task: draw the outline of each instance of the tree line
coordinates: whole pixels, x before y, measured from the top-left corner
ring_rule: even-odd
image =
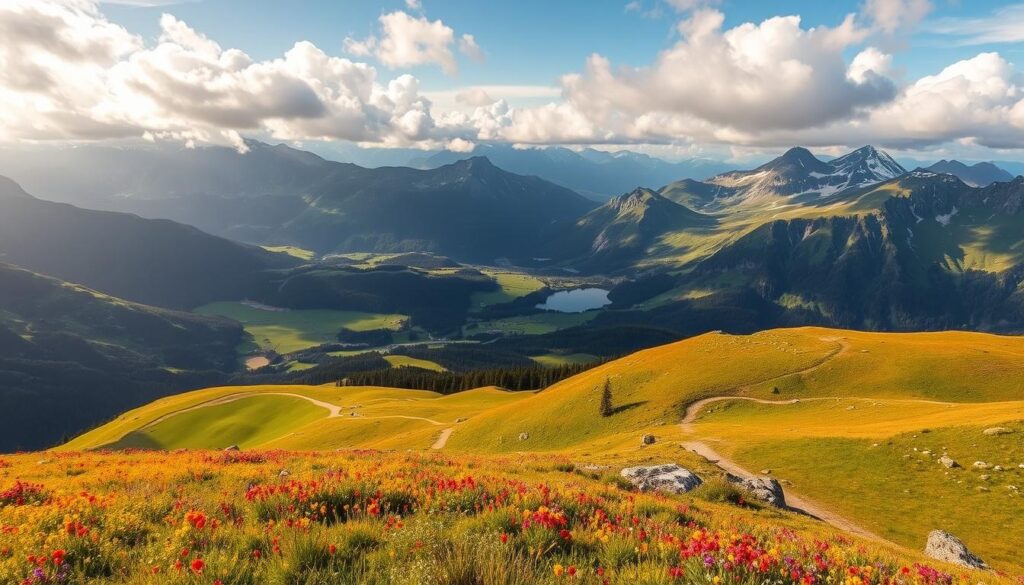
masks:
[[[335,382],[339,386],[378,386],[432,391],[444,394],[450,394],[486,386],[495,386],[513,391],[540,390],[596,366],[603,362],[575,364],[552,367],[533,366],[529,367],[494,368],[462,372],[437,372],[414,367],[403,367],[350,373]]]

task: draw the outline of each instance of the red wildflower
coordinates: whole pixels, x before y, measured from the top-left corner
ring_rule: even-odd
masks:
[[[192,571],[197,574],[201,574],[205,566],[205,562],[199,558],[197,558],[192,561],[190,566]]]

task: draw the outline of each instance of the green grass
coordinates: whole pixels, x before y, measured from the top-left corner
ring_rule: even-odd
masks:
[[[272,350],[283,354],[335,341],[337,333],[343,328],[359,331],[375,329],[387,329],[396,330],[402,327],[408,318],[402,315],[329,310],[297,310],[275,311],[259,309],[237,302],[217,302],[197,308],[196,313],[223,316],[241,322],[261,350]]]
[[[541,289],[545,286],[544,282],[532,276],[520,273],[502,272],[488,272],[484,273],[492,277],[499,284],[499,289],[495,291],[474,293],[471,297],[470,308],[479,308],[491,305],[510,302],[518,298]]]
[[[591,363],[599,361],[599,357],[591,354],[581,353],[566,354],[552,353],[536,356],[532,356],[531,359],[539,364],[549,367],[556,367],[566,365],[574,365]]]
[[[286,254],[302,260],[308,261],[313,259],[317,256],[314,251],[294,246],[283,245],[281,246],[262,246],[262,248],[270,252]]]
[[[534,314],[487,321],[480,321],[473,326],[464,328],[467,334],[490,332],[499,332],[505,334],[540,335],[572,327],[586,323],[595,318],[601,312],[597,311],[590,311],[579,313],[562,313],[550,311]]]
[[[423,359],[420,359],[402,355],[387,355],[383,358],[393,367],[414,367],[439,372],[446,371],[446,368],[435,362]]]
[[[272,395],[245,397],[229,402],[204,407],[175,414],[149,427],[130,433],[110,447],[115,448],[137,447],[144,448],[172,449],[185,447],[219,449],[232,445],[248,448],[259,446],[290,431],[327,416],[328,412],[324,409],[300,398]]]
[[[937,429],[927,433],[908,433],[880,440],[831,437],[767,440],[750,443],[731,444],[732,456],[749,469],[771,468],[773,475],[793,483],[791,488],[832,508],[888,539],[914,549],[920,549],[933,529],[947,530],[965,541],[972,550],[997,567],[1024,569],[1019,552],[1024,543],[1024,533],[1008,528],[1024,524],[1024,503],[1019,489],[1024,488],[1024,448],[1020,438],[1024,425],[1016,422],[1017,435],[989,437],[982,434],[982,427],[972,426]],[[964,467],[948,470],[936,461],[944,449]],[[971,467],[974,460],[1003,465],[1006,471],[976,470]]]

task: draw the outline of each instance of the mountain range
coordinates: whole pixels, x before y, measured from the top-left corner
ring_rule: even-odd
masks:
[[[954,175],[970,186],[979,187],[984,187],[996,182],[1007,182],[1013,180],[1014,176],[1009,172],[990,162],[982,162],[971,165],[967,165],[957,160],[942,160],[930,166],[925,169],[934,172]]]
[[[674,163],[640,153],[622,150],[613,152],[601,151],[590,148],[576,151],[561,147],[535,148],[517,148],[506,145],[479,145],[468,154],[443,151],[429,156],[410,159],[409,165],[416,168],[433,169],[471,157],[485,156],[500,168],[523,175],[535,175],[599,201],[603,201],[636,188],[661,185],[684,178],[705,178],[727,170],[729,165],[708,159],[694,158]]]

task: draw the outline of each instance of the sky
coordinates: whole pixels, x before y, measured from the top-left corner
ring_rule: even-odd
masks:
[[[0,142],[14,145],[136,141],[225,144],[244,150],[245,137],[302,145],[470,151],[479,144],[624,148],[676,159],[696,156],[742,161],[799,144],[830,155],[871,143],[904,157],[1020,160],[1024,151],[1024,3],[987,0],[852,0],[848,1],[672,0],[397,0],[386,2],[331,0],[115,0],[5,0],[0,3]]]

